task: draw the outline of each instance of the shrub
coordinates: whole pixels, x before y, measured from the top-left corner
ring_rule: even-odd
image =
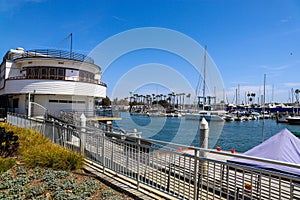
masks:
[[[4,173],[5,172],[9,169],[13,167],[15,164],[16,163],[14,159],[12,158],[7,158],[5,159],[0,157],[0,174]]]
[[[39,186],[33,186],[28,188],[27,188],[25,192],[25,195],[27,199],[34,199],[38,196],[42,195],[45,191],[43,187]]]
[[[3,123],[0,124],[6,131],[13,131],[19,138],[20,147],[19,148],[19,154],[21,157],[21,161],[25,163],[28,167],[35,167],[37,166],[65,170],[72,170],[81,169],[83,164],[83,157],[79,154],[66,149],[58,145],[52,143],[49,138],[44,138],[41,134],[35,131],[27,129],[21,128]]]
[[[115,196],[115,192],[113,190],[109,189],[108,190],[104,190],[102,193],[103,198],[106,199],[107,199],[113,196],[114,194]]]

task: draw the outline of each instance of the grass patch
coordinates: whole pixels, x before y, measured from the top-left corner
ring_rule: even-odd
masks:
[[[0,157],[0,174],[4,173],[5,172],[9,169],[13,167],[16,163],[15,159],[13,158],[7,158],[5,159]]]
[[[0,126],[1,127],[5,128],[6,131],[13,131],[19,138],[20,147],[19,145],[18,155],[20,156],[20,162],[24,163],[27,167],[37,167],[35,166],[44,167],[55,169],[68,170],[72,170],[81,169],[83,165],[83,157],[79,154],[75,152],[66,149],[58,145],[52,143],[49,138],[44,138],[41,134],[35,131],[14,126],[9,125],[5,123],[1,123]]]

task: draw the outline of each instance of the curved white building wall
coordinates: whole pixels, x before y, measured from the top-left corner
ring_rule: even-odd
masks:
[[[90,96],[102,98],[106,98],[106,87],[96,84],[87,83],[81,82],[70,81],[48,80],[25,79],[19,80],[7,80],[5,84],[5,88],[2,90],[0,90],[0,95],[5,94],[23,94],[32,93],[35,91],[36,94],[52,94],[84,96]]]

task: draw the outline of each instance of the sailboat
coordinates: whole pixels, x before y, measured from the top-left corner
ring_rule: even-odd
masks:
[[[219,111],[211,110],[212,109],[210,105],[206,105],[206,99],[208,98],[210,103],[210,99],[216,97],[207,97],[205,93],[206,81],[206,56],[207,46],[205,46],[204,55],[203,82],[203,96],[198,96],[198,95],[198,86],[196,89],[196,95],[198,98],[198,103],[197,107],[200,107],[201,105],[202,109],[200,110],[196,109],[194,112],[185,114],[185,119],[190,120],[202,120],[202,118],[205,118],[207,122],[208,121],[217,121],[221,122],[226,121],[222,118],[227,114],[227,112],[223,110]],[[199,81],[198,84],[199,86],[200,79],[199,77]],[[202,98],[202,102],[201,104],[201,100]]]

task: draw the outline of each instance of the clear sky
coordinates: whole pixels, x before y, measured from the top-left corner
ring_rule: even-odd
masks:
[[[194,40],[202,46],[207,45],[207,52],[217,67],[222,77],[228,102],[234,102],[235,94],[238,84],[240,91],[240,99],[243,100],[246,92],[259,94],[263,94],[264,73],[266,76],[266,101],[287,102],[291,100],[291,89],[300,88],[300,1],[296,0],[161,0],[96,0],[92,1],[84,0],[73,1],[65,0],[0,0],[0,52],[2,56],[11,48],[22,47],[27,50],[40,48],[69,49],[69,40],[65,38],[73,32],[73,50],[78,53],[89,54],[98,45],[112,36],[131,29],[147,27],[158,27],[173,30],[183,34]],[[153,63],[165,65],[184,75],[194,89],[198,81],[193,70],[186,61],[170,53],[153,49],[145,49],[141,51],[134,51],[120,57],[107,72],[103,72],[103,81],[108,83],[108,96],[112,95],[113,86],[129,71],[138,67]],[[117,94],[123,97],[130,92],[125,89],[123,94]],[[162,86],[156,86],[155,91],[160,90]],[[137,87],[135,92],[139,92]]]

